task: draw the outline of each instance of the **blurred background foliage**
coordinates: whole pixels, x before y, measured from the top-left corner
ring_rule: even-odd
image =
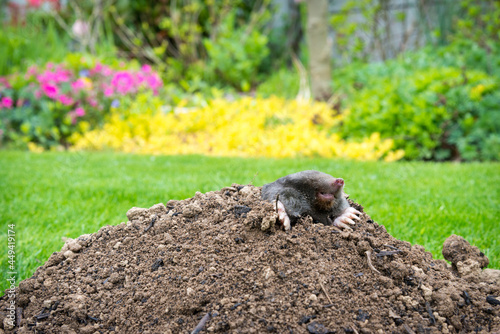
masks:
[[[257,106],[273,95],[282,98],[308,100],[310,93],[307,71],[309,54],[305,41],[307,2],[283,0],[187,0],[183,1],[121,0],[49,1],[29,0],[27,8],[15,9],[16,1],[1,0],[2,28],[0,36],[0,102],[0,146],[38,149],[57,149],[71,146],[69,139],[105,125],[116,105],[125,106],[133,102],[151,104],[142,95],[155,94],[161,102],[152,113],[189,112],[191,107],[210,108],[212,99],[224,98],[238,101],[241,96],[255,96]],[[491,0],[434,1],[414,0],[328,1],[327,20],[332,57],[331,98],[327,103],[333,116],[342,119],[327,130],[347,142],[361,142],[375,134],[392,142],[394,152],[404,150],[404,160],[500,160],[500,2]],[[50,62],[71,71],[70,82],[57,89],[71,95],[70,85],[85,77],[93,83],[92,88],[70,101],[44,95],[36,102],[35,85],[43,85],[35,78],[27,79],[29,69],[35,64],[41,74]],[[162,86],[153,92],[136,83],[133,93],[106,95],[101,91],[109,83],[101,77],[90,77],[85,71],[94,71],[97,65],[108,65],[111,76],[124,71],[134,77],[147,64],[162,80]],[[86,114],[71,121],[76,109],[86,107]],[[89,95],[98,100],[96,105],[89,104]],[[131,115],[123,112],[122,119],[126,122]]]

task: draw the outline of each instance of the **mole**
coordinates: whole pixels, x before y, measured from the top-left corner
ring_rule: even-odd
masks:
[[[261,196],[264,200],[272,201],[276,206],[278,214],[278,218],[285,230],[291,230],[291,223],[293,223],[300,217],[310,215],[314,221],[326,225],[332,225],[342,229],[352,230],[347,224],[355,225],[355,221],[360,219],[361,212],[350,206],[343,190],[345,184],[343,178],[337,178],[325,173],[313,170],[307,170],[285,176],[280,178],[274,182],[263,185]]]

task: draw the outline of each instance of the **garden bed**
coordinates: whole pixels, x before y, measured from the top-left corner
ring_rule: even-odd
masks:
[[[158,204],[148,209],[133,208],[127,214],[129,222],[102,228],[96,233],[70,240],[29,278],[20,283],[17,298],[17,325],[20,329],[10,327],[6,319],[2,324],[5,332],[70,333],[190,333],[205,319],[204,331],[213,332],[342,333],[493,332],[500,331],[500,307],[497,303],[500,292],[497,271],[481,270],[488,260],[483,254],[457,236],[447,240],[445,254],[454,262],[452,267],[442,260],[436,260],[421,246],[395,239],[380,225],[364,213],[352,232],[341,232],[333,227],[313,224],[310,218],[304,218],[288,233],[275,226],[274,206],[260,199],[260,187],[234,185],[216,192],[198,193],[191,199]],[[7,319],[8,294],[0,299],[1,318]],[[359,210],[363,209],[358,204],[352,203]]]

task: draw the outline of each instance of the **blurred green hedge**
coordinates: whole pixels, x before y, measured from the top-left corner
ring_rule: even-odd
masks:
[[[412,160],[500,160],[500,102],[499,79],[480,70],[443,64],[438,61],[433,50],[425,50],[418,53],[380,64],[367,65],[355,68],[349,67],[340,71],[334,79],[337,94],[344,97],[343,105],[346,116],[340,131],[344,138],[359,137],[366,133],[379,132],[383,138],[394,138],[396,147],[405,150],[405,158]],[[444,54],[458,50],[443,50]]]

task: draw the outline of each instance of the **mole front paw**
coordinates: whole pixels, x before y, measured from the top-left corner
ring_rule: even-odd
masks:
[[[287,231],[291,229],[291,224],[290,219],[287,213],[286,212],[285,207],[282,202],[278,200],[274,200],[273,203],[275,205],[278,216],[278,219],[280,223],[283,227],[285,231]]]
[[[352,230],[347,224],[355,225],[355,221],[353,220],[360,220],[360,217],[357,215],[361,215],[361,212],[351,207],[345,209],[343,213],[333,221],[333,225],[342,229],[351,230]]]

